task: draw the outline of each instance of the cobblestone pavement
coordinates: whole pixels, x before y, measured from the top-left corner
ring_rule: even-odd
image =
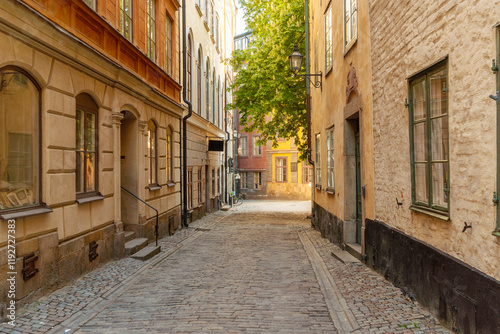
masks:
[[[159,241],[163,252],[145,262],[129,258],[107,264],[67,286],[19,310],[16,329],[1,323],[0,333],[269,333],[449,333],[427,312],[404,298],[402,292],[366,266],[357,263],[345,265],[330,255],[335,247],[311,228],[307,216],[310,212],[310,202],[246,201],[240,206],[234,207],[230,211],[211,214],[191,224],[189,229],[183,229]]]

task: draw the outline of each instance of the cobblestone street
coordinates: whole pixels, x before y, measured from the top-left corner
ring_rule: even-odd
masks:
[[[345,264],[330,255],[336,247],[309,226],[310,202],[246,201],[240,206],[212,214],[192,223],[189,228],[180,230],[173,236],[160,240],[162,252],[146,262],[129,258],[107,264],[67,286],[19,310],[16,329],[5,324],[0,325],[0,333],[275,333],[448,333],[429,313],[407,300],[399,289],[365,266],[356,262]]]

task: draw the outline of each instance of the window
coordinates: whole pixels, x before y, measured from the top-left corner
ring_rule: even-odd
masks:
[[[211,84],[212,100],[211,113],[211,117],[210,122],[214,124],[215,124],[215,115],[216,109],[215,102],[216,100],[215,89],[214,87],[216,79],[215,68],[212,71],[212,77]]]
[[[205,15],[204,22],[208,24],[209,20],[208,18],[209,14],[209,1],[211,0],[205,0]]]
[[[187,97],[188,101],[192,101],[192,49],[192,39],[191,34],[188,35],[187,56],[186,54],[187,62],[187,81],[186,85],[187,91]]]
[[[220,168],[217,168],[217,194],[220,194]]]
[[[146,26],[147,30],[147,55],[152,61],[156,61],[155,55],[156,57],[156,17],[155,4],[155,0],[147,0]]]
[[[447,70],[446,61],[431,68],[425,72],[411,79],[409,83],[410,107],[410,122],[412,185],[412,200],[414,209],[422,208],[430,211],[447,212],[449,208],[449,160],[448,103]]]
[[[201,85],[202,77],[202,70],[201,66],[202,62],[202,53],[201,46],[198,50],[197,74],[197,111],[199,115],[202,115],[202,83]]]
[[[8,210],[32,207],[40,204],[41,185],[39,168],[40,156],[40,121],[39,117],[40,111],[40,95],[38,87],[27,75],[15,69],[5,68],[0,73],[0,139],[0,196],[0,214]]]
[[[213,36],[214,32],[214,5],[211,1],[210,4],[210,28],[212,36]]]
[[[174,180],[173,173],[173,132],[170,126],[167,126],[166,137],[166,170],[167,182],[170,183],[174,183],[173,178]]]
[[[216,189],[215,184],[215,168],[212,168],[211,176],[212,186],[212,198],[213,196],[214,198]]]
[[[133,22],[132,17],[132,0],[120,0],[120,31],[123,36],[130,41],[132,41]]]
[[[202,167],[199,167],[198,172],[198,180],[197,184],[198,196],[198,202],[199,204],[203,203],[202,188]]]
[[[261,156],[262,154],[262,147],[259,143],[260,139],[260,136],[256,135],[254,135],[253,138],[253,156]]]
[[[193,176],[192,167],[189,167],[188,170],[187,185],[188,209],[194,208],[193,207],[193,189],[192,185],[193,181]]]
[[[302,183],[311,183],[313,180],[313,171],[312,166],[307,162],[309,161],[303,161],[301,162],[302,172]]]
[[[217,13],[216,12],[215,23],[215,31],[216,47],[219,48],[219,18]]]
[[[261,172],[255,172],[253,173],[254,189],[260,190],[262,187],[262,185]]]
[[[221,95],[222,91],[221,90],[221,86],[220,77],[218,78],[217,89],[217,110],[216,112],[217,116],[216,123],[219,128],[221,128]]]
[[[333,129],[327,132],[327,184],[327,188],[331,189],[332,191],[334,188],[334,133]]]
[[[97,184],[98,180],[96,171],[98,171],[97,136],[97,115],[98,107],[89,95],[85,94],[77,95],[76,102],[76,186],[77,198],[96,195],[98,189]]]
[[[97,0],[84,0],[85,3],[95,11],[97,10]]]
[[[157,185],[158,183],[157,173],[158,167],[157,160],[158,162],[157,147],[157,128],[155,123],[151,119],[148,123],[148,153],[149,181],[149,185]]]
[[[240,155],[243,156],[248,156],[248,137],[246,136],[241,136],[240,139],[240,147],[241,151]]]
[[[172,55],[173,51],[172,34],[172,21],[168,14],[166,16],[166,73],[170,75],[172,75]]]
[[[206,119],[209,120],[210,114],[210,62],[208,58],[207,57],[206,68]]]
[[[275,164],[276,178],[276,182],[287,182],[287,157],[276,157]]]
[[[352,45],[357,38],[357,0],[344,0],[345,15],[344,20],[345,24],[344,39],[344,47],[347,49]]]
[[[332,68],[333,58],[333,44],[332,21],[332,7],[330,4],[325,14],[325,71],[327,72]]]
[[[316,134],[316,140],[315,144],[316,152],[316,159],[315,163],[316,169],[316,184],[317,186],[321,186],[321,149],[320,138],[320,134]]]
[[[247,174],[249,173],[245,172],[241,172],[241,188],[243,189],[247,189],[248,187],[248,179]]]

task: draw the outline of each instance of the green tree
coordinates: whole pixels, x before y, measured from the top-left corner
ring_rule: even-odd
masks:
[[[307,125],[306,108],[306,92],[304,78],[292,76],[289,65],[288,56],[292,53],[294,44],[298,42],[300,50],[304,50],[305,36],[305,16],[303,0],[240,0],[245,12],[245,19],[248,28],[252,32],[248,48],[244,50],[235,50],[229,62],[237,74],[230,89],[233,89],[233,101],[226,109],[239,109],[240,115],[240,123],[246,132],[257,130],[261,136],[261,144],[271,140],[275,148],[278,138],[289,139],[293,138],[301,154],[301,159],[305,159],[307,151],[307,134],[305,130]]]

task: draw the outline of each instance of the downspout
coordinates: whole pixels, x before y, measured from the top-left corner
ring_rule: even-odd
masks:
[[[228,181],[228,168],[227,164],[228,160],[228,142],[230,139],[230,134],[227,130],[227,113],[225,109],[227,102],[227,93],[226,95],[227,83],[226,75],[225,73],[224,80],[224,88],[223,101],[224,123],[224,127],[227,138],[225,141],[224,154],[225,154],[224,167],[225,174],[224,193],[224,200],[227,205],[228,203],[228,195],[227,191]]]
[[[182,188],[182,204],[183,208],[182,213],[182,226],[188,227],[187,216],[187,119],[192,116],[192,103],[188,100],[187,93],[187,47],[186,42],[187,38],[186,23],[186,0],[182,0],[182,4],[183,48],[183,98],[184,102],[188,105],[188,114],[182,118],[182,124]]]
[[[315,182],[316,176],[316,170],[314,167],[314,162],[311,156],[311,103],[310,88],[310,84],[309,80],[306,80],[306,106],[307,128],[307,139],[308,161],[311,166],[313,166],[313,172],[314,178],[313,182]],[[305,0],[305,15],[306,53],[306,75],[310,75],[310,71],[309,67],[310,65],[309,54],[309,15],[308,0]],[[315,187],[311,187],[311,226],[315,227],[314,226],[315,213],[314,209],[315,197]]]
[[[310,99],[311,101],[310,92],[310,84],[309,80],[305,80],[306,82],[306,106],[307,128],[307,136],[308,158],[308,162],[314,167],[314,162],[311,157],[311,116]],[[308,0],[305,0],[305,28],[306,40],[305,38],[306,46],[306,75],[310,75],[309,65],[310,67],[309,54],[309,19]]]

